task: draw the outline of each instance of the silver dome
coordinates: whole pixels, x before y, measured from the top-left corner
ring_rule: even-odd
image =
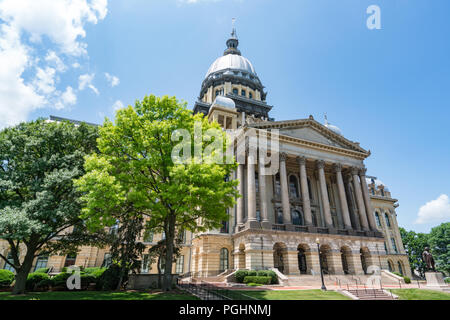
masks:
[[[212,106],[216,106],[215,105],[231,109],[235,109],[236,107],[235,103],[232,99],[222,96],[218,95],[212,104]]]
[[[205,77],[206,79],[210,75],[219,71],[226,70],[238,70],[242,71],[247,72],[256,76],[256,72],[253,66],[250,61],[246,58],[240,55],[234,54],[228,54],[218,58],[210,67]]]

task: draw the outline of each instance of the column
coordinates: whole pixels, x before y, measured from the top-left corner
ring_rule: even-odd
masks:
[[[353,167],[351,173],[352,173],[353,183],[356,199],[359,215],[363,231],[367,231],[369,230],[367,217],[363,198],[362,194],[361,185],[358,180],[358,175],[359,169],[355,167]]]
[[[373,231],[377,231],[377,228],[374,215],[373,210],[371,203],[368,189],[366,179],[366,172],[367,170],[368,169],[364,168],[359,171],[359,175],[362,188],[362,192],[368,221],[370,228]]]
[[[320,160],[318,161],[317,162],[317,167],[319,175],[319,181],[321,197],[325,220],[326,227],[331,228],[333,228],[333,226],[330,208],[325,176],[324,169],[325,164],[324,161]]]
[[[240,196],[237,200],[237,226],[241,226],[243,224],[244,220],[244,206],[245,202],[244,195],[244,185],[245,187],[244,180],[244,166],[243,164],[239,164],[237,170],[237,178],[239,182],[238,189],[239,194]]]
[[[304,157],[298,157],[297,160],[299,164],[300,168],[300,178],[301,190],[303,206],[303,209],[305,217],[305,224],[308,226],[312,226],[312,217],[309,190],[307,181],[306,164],[306,158]]]
[[[252,152],[252,150],[249,150],[247,160],[247,184],[248,190],[247,194],[248,198],[247,200],[248,206],[248,222],[257,221],[256,212],[256,197],[255,174],[255,156],[256,152]]]
[[[283,220],[284,224],[291,224],[291,219],[290,206],[288,188],[287,176],[286,165],[287,154],[283,153],[281,154],[280,155],[280,173],[281,195],[282,200],[283,216]]]
[[[259,185],[259,189],[260,209],[261,219],[263,223],[269,223],[267,204],[266,182],[265,167],[265,157],[260,156],[258,164]]]
[[[339,197],[341,208],[342,215],[344,220],[344,225],[346,230],[352,229],[351,221],[349,212],[348,205],[345,193],[345,189],[342,174],[342,168],[341,164],[335,164],[334,166],[334,170],[336,174],[337,185],[338,189]]]

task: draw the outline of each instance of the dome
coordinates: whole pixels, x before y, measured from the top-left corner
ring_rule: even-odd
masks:
[[[232,99],[222,96],[217,96],[212,105],[213,106],[219,106],[231,109],[235,109],[236,108],[235,103]]]
[[[219,71],[226,70],[236,70],[243,71],[256,76],[256,73],[254,68],[250,61],[246,58],[240,55],[236,54],[228,54],[218,58],[210,67],[205,77],[206,79],[210,75]]]
[[[338,127],[329,123],[328,120],[326,113],[325,116],[325,121],[324,126],[335,133],[342,136],[343,135],[341,129]]]

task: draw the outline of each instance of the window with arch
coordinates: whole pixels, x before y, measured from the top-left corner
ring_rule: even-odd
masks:
[[[302,214],[300,210],[293,210],[292,213],[292,222],[294,225],[303,226],[304,224],[303,214]]]
[[[233,90],[232,91],[234,95],[238,95],[238,89],[237,88],[233,88]]]
[[[388,213],[385,213],[385,218],[387,227],[391,228],[391,224],[390,219]]]
[[[299,198],[298,181],[296,177],[297,176],[291,175],[289,178],[289,192],[291,196],[291,197],[295,198]]]
[[[222,248],[220,251],[220,271],[222,271],[222,272],[228,269],[229,269],[229,252],[227,248]]]
[[[388,268],[390,272],[394,272],[395,271],[394,268],[393,264],[389,259],[388,261]]]
[[[375,217],[376,223],[378,227],[381,227],[381,222],[380,217],[378,212],[375,212]]]
[[[398,268],[399,272],[403,277],[404,274],[402,265],[400,261],[398,261]]]
[[[245,90],[241,90],[241,96],[246,97],[246,91]]]
[[[398,250],[395,239],[393,236],[391,239],[392,246],[395,253],[398,253]]]
[[[279,224],[283,224],[283,213],[281,209],[279,209],[277,210],[276,223]]]
[[[249,92],[249,99],[253,99],[253,95],[252,92]]]

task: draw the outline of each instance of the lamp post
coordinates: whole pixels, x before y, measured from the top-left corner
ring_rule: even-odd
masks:
[[[322,262],[320,254],[320,242],[319,238],[316,238],[316,242],[318,250],[319,262],[320,270],[322,285],[321,289],[324,291],[328,290],[327,289],[325,286],[324,279],[323,275]]]

